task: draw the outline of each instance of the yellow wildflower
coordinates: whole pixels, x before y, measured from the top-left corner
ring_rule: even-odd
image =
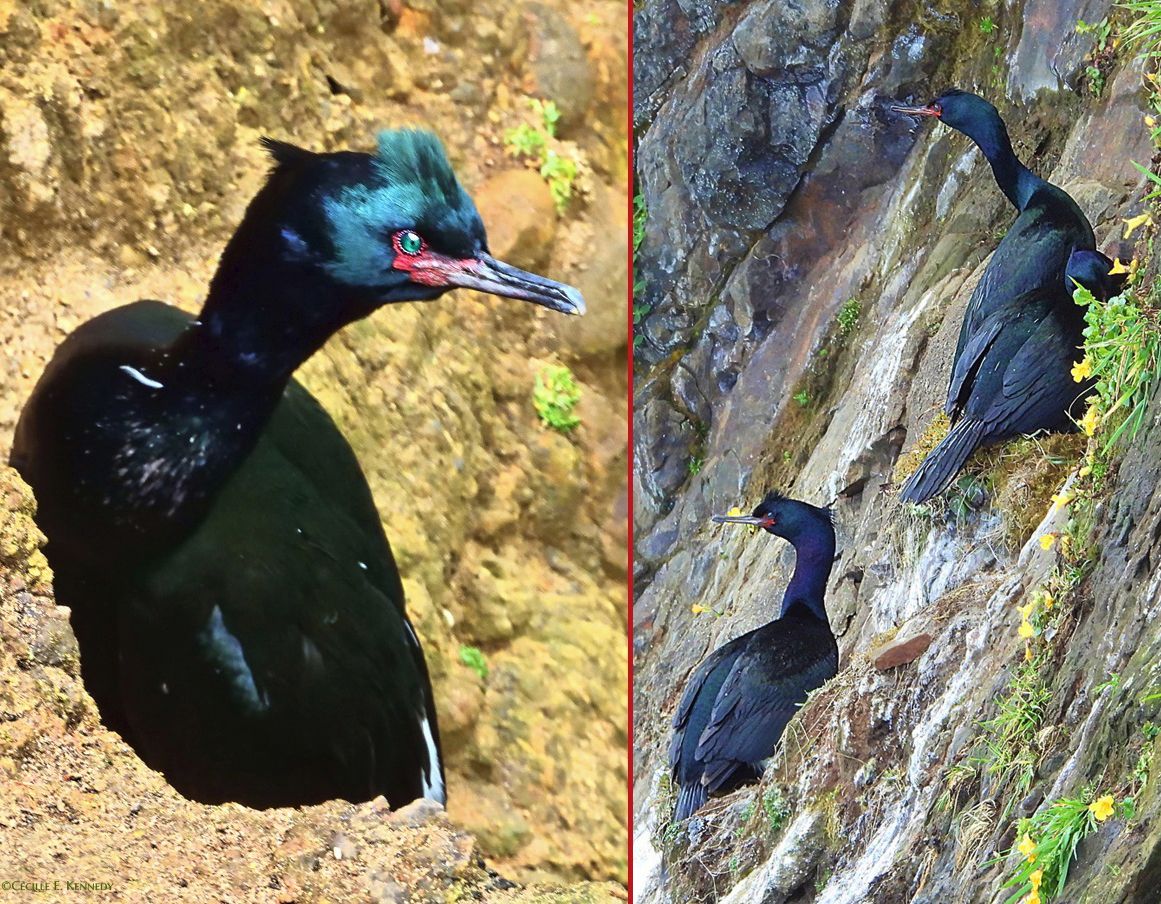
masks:
[[[1030,874],[1028,878],[1033,890],[1034,891],[1038,891],[1041,886],[1043,878],[1043,869],[1037,869]]]
[[[1125,227],[1123,238],[1126,239],[1130,238],[1137,229],[1143,226],[1152,225],[1153,221],[1150,213],[1146,212],[1135,217],[1124,219]]]
[[[1017,850],[1026,858],[1028,862],[1034,862],[1036,858],[1036,844],[1026,832],[1017,845]]]
[[[1033,889],[1024,900],[1023,904],[1043,904],[1038,890]]]
[[[1052,495],[1052,509],[1055,511],[1070,503],[1074,499],[1074,494],[1068,490],[1061,493]]]
[[[1045,592],[1042,597],[1041,602],[1045,609],[1051,610],[1055,603],[1054,597],[1049,593]]]
[[[1019,638],[1030,639],[1034,636],[1034,629],[1032,625],[1029,621],[1025,620],[1020,625],[1018,631]]]
[[[1084,478],[1088,476],[1092,473],[1092,467],[1089,465],[1085,465],[1079,470],[1078,475],[1080,478]]]
[[[1039,539],[1039,542],[1043,550],[1047,550],[1051,549],[1055,543],[1056,535],[1050,533],[1042,535]]]
[[[1124,264],[1117,257],[1114,261],[1113,267],[1109,271],[1109,275],[1116,275],[1130,273],[1132,264],[1136,263],[1135,259],[1128,265]]]
[[[699,604],[694,604],[691,608],[691,612],[695,615],[699,615],[709,611],[707,607]]]
[[[1023,606],[1018,606],[1017,611],[1021,614],[1022,619],[1027,620],[1032,612],[1035,608],[1036,604],[1035,600],[1033,600]]]
[[[1092,367],[1090,359],[1086,356],[1081,361],[1074,364],[1071,369],[1071,374],[1074,382],[1080,383],[1092,374]]]
[[[1114,799],[1112,795],[1104,795],[1091,803],[1088,808],[1092,813],[1097,822],[1102,822],[1111,816],[1114,810]]]
[[[1156,121],[1153,116],[1149,115],[1145,115],[1144,120],[1145,124],[1151,129],[1155,127]]]
[[[1099,421],[1099,416],[1095,405],[1090,405],[1080,423],[1080,424],[1086,435],[1090,437],[1094,435]]]

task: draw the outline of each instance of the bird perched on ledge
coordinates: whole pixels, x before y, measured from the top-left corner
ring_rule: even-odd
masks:
[[[1120,290],[1121,280],[1109,274],[1113,262],[1096,250],[1092,227],[1074,200],[1063,190],[1036,176],[1016,158],[1004,123],[994,106],[976,95],[952,89],[924,107],[894,106],[895,111],[936,119],[972,138],[990,164],[998,186],[1019,213],[997,248],[970,298],[961,327],[945,409],[954,426],[901,488],[900,499],[917,504],[943,491],[977,448],[1040,430],[1068,432],[1076,429],[1073,416],[1093,383],[1076,384],[1071,377],[1071,366],[1083,356],[1083,313],[1071,298],[1077,282],[1106,300]]]
[[[384,794],[395,808],[421,796],[445,801],[443,762],[430,682],[418,639],[406,615],[401,581],[367,482],[351,449],[331,418],[291,374],[337,330],[389,303],[434,299],[457,286],[523,300],[566,314],[584,313],[578,291],[491,258],[483,224],[434,135],[417,130],[381,133],[377,153],[318,153],[267,140],[274,167],[222,254],[203,309],[196,319],[158,301],[138,301],[82,324],[58,349],[20,416],[11,462],[35,490],[59,603],[71,607],[85,681],[105,720],[185,796],[204,802],[234,801],[257,807],[309,804],[333,798],[362,801]]]
[[[809,693],[837,674],[838,648],[825,611],[824,597],[835,554],[835,536],[831,512],[771,491],[749,516],[713,516],[715,522],[755,525],[792,543],[796,554],[795,570],[784,594],[778,618],[731,641],[713,652],[694,672],[687,683],[673,721],[674,733],[669,752],[669,765],[679,793],[674,819],[685,819],[704,805],[709,794],[727,792],[760,776],[761,762],[770,756],[789,721]]]

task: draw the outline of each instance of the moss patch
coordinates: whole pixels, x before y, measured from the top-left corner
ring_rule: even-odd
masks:
[[[994,490],[994,505],[1003,515],[1005,540],[1013,550],[1023,545],[1046,514],[1052,497],[1084,452],[1086,439],[1081,433],[1022,438],[987,452],[990,460],[987,477]]]
[[[946,413],[941,410],[937,413],[912,449],[908,452],[900,455],[892,475],[893,481],[898,484],[905,482],[919,467],[928,454],[945,438],[951,427],[951,423]]]

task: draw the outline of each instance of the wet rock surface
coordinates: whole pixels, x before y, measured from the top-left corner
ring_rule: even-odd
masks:
[[[902,121],[886,109],[892,99],[926,100],[953,84],[996,101],[1023,161],[1073,194],[1095,225],[1099,244],[1122,256],[1120,219],[1139,212],[1144,186],[1132,163],[1154,157],[1142,116],[1141,65],[1122,55],[1098,99],[1079,78],[1093,41],[1075,33],[1076,18],[1099,22],[1110,4],[926,4],[922,10],[888,0],[835,4],[804,2],[793,47],[775,4],[738,2],[708,30],[675,31],[642,53],[651,104],[638,112],[639,173],[648,220],[641,251],[647,312],[636,362],[637,575],[635,609],[635,874],[640,901],[1003,902],[1012,863],[987,864],[1014,841],[994,779],[959,787],[953,779],[1024,655],[1017,611],[1057,561],[1036,539],[1065,523],[1049,501],[1079,465],[1084,437],[1055,437],[987,453],[975,466],[995,479],[991,495],[964,491],[948,508],[916,518],[895,502],[895,467],[918,446],[942,404],[962,311],[990,252],[1013,218],[985,162],[967,139],[947,129]],[[726,796],[680,827],[669,824],[673,803],[664,773],[670,718],[688,674],[712,649],[772,618],[794,561],[787,545],[769,536],[712,526],[707,517],[736,505],[747,511],[772,487],[836,509],[839,550],[826,600],[840,648],[840,673],[793,721],[761,784]],[[1157,404],[1118,473],[1114,501],[1097,513],[1098,565],[1076,597],[1051,672],[1041,758],[1015,817],[1088,785],[1112,787],[1141,749],[1139,727],[1158,716],[1156,703],[1141,704],[1142,688],[1157,685],[1148,662],[1161,638],[1150,624],[1161,597],[1155,573]],[[729,127],[745,172],[747,128],[773,109],[757,103],[730,125],[686,115],[738,90],[738,55],[766,98],[814,86],[778,115],[805,129],[765,153],[806,146],[805,162],[767,172],[760,199],[741,205],[724,182],[694,182],[669,152],[677,135],[688,147],[714,147]],[[1062,900],[1148,900],[1156,878],[1158,800],[1150,785],[1138,796],[1134,822],[1112,821],[1083,845]],[[765,812],[780,795],[789,807],[777,828]],[[646,2],[636,16],[646,22],[667,4]],[[759,223],[750,214],[770,201],[771,222]],[[987,36],[977,23],[987,13],[998,27]],[[698,461],[682,476],[671,460]],[[806,69],[796,69],[788,53],[806,55]]]
[[[310,835],[325,872],[270,886],[282,834],[307,816],[188,806],[96,724],[75,683],[59,704],[70,732],[45,740],[33,770],[24,757],[37,743],[17,716],[57,700],[51,687],[10,712],[0,798],[5,866],[75,865],[114,882],[124,900],[317,900],[446,900],[463,872],[478,874],[477,854],[509,878],[524,881],[625,880],[625,532],[610,514],[625,504],[625,339],[572,335],[562,319],[520,304],[455,293],[431,304],[392,306],[335,337],[299,374],[349,437],[367,473],[405,581],[409,610],[424,643],[446,738],[450,812],[439,820],[439,844],[463,847],[447,868],[458,875],[428,883],[391,866],[395,853],[372,854],[366,837],[343,830],[358,853],[335,861],[325,833]],[[619,2],[506,4],[243,2],[219,1],[183,6],[62,2],[0,4],[0,454],[6,456],[18,411],[53,349],[79,323],[116,305],[147,296],[198,310],[221,247],[269,168],[257,141],[264,133],[320,150],[372,147],[377,128],[422,124],[438,131],[489,227],[494,252],[559,278],[585,280],[593,313],[624,322],[625,238],[606,201],[626,189],[624,4]],[[529,101],[575,84],[580,93],[551,98],[587,124],[568,137],[584,172],[574,198],[561,216],[536,170],[507,152],[504,131],[529,121]],[[549,432],[537,419],[530,396],[537,371],[556,362],[569,364],[582,388],[581,426],[567,436]],[[6,627],[57,670],[75,659],[65,614],[45,602]],[[89,749],[116,750],[99,770],[101,786],[60,802],[71,761]],[[35,555],[18,569],[0,544],[5,580],[50,586]],[[566,79],[543,48],[547,21],[555,41],[568,44]],[[205,884],[222,863],[236,864],[247,885]],[[481,648],[489,670],[483,678],[460,660],[464,645]],[[122,841],[122,829],[161,841],[165,857]],[[325,825],[368,810],[335,805],[319,810]],[[125,814],[148,788],[150,821],[134,822]],[[182,859],[187,885],[154,886]],[[0,666],[2,680],[26,675],[11,655]],[[364,884],[327,884],[335,869]],[[63,819],[69,824],[67,841],[48,843]],[[574,898],[603,900],[604,887]],[[606,254],[588,253],[598,234]]]

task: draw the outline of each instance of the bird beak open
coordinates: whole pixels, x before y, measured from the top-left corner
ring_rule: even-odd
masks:
[[[715,523],[731,523],[751,525],[765,528],[774,525],[774,519],[770,517],[761,517],[746,515],[714,515],[711,520]]]
[[[448,266],[444,269],[445,285],[472,289],[500,296],[531,302],[565,314],[583,315],[586,309],[582,294],[574,287],[542,277],[515,267],[482,253],[478,257],[464,260],[448,261]]]
[[[939,106],[935,104],[931,104],[924,106],[892,105],[891,109],[895,112],[912,115],[940,118],[942,111]]]

